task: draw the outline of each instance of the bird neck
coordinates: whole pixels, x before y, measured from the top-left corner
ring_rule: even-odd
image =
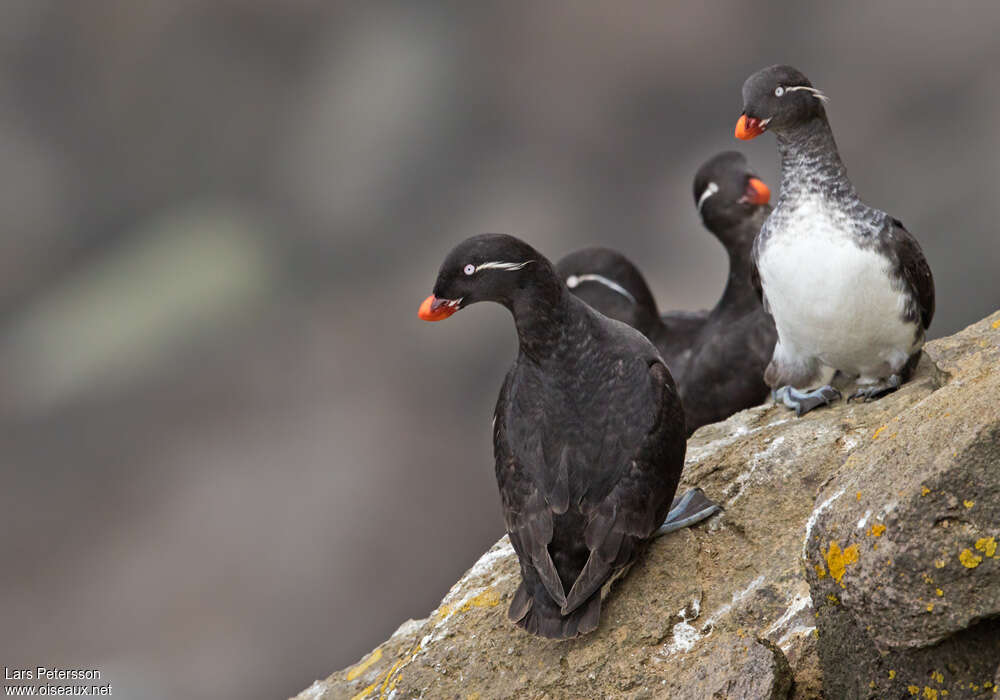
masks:
[[[564,345],[564,335],[570,316],[569,292],[553,273],[549,275],[539,275],[530,287],[522,290],[513,297],[508,307],[512,313],[517,331],[521,353],[537,362],[555,356]]]
[[[781,159],[782,180],[780,197],[784,199],[821,194],[850,198],[857,198],[853,186],[847,176],[846,169],[839,155],[832,131],[825,116],[818,116],[802,124],[775,132]]]
[[[725,289],[717,307],[733,307],[744,303],[752,304],[756,297],[753,291],[749,272],[751,263],[753,242],[772,209],[765,205],[756,209],[750,218],[745,219],[731,229],[725,243],[729,260],[729,273]]]

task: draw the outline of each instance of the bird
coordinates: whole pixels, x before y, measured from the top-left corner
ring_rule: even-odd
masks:
[[[679,383],[684,362],[688,355],[695,336],[708,318],[708,311],[674,311],[661,315],[654,297],[643,275],[632,261],[621,253],[609,248],[596,246],[579,249],[568,254],[556,263],[556,271],[572,293],[603,314],[632,326],[652,341],[659,351],[675,381]]]
[[[735,129],[736,137],[747,141],[767,131],[774,132],[781,159],[781,186],[777,203],[758,234],[753,249],[752,279],[776,325],[778,340],[764,376],[776,399],[801,415],[841,398],[840,389],[854,381],[856,390],[847,400],[873,401],[896,390],[913,375],[934,313],[935,297],[932,272],[917,240],[898,219],[862,201],[848,177],[827,118],[825,93],[814,87],[803,73],[788,65],[775,65],[753,73],[742,86],[743,108]]]
[[[695,312],[673,311],[660,316],[655,301],[640,270],[622,254],[606,248],[587,248],[568,254],[555,267],[572,292],[604,314],[632,325],[654,342],[675,380],[684,406],[689,434],[703,425],[725,419],[737,411],[762,403],[769,394],[762,375],[773,350],[776,336],[772,319],[766,314],[750,280],[750,258],[754,237],[769,212],[770,189],[750,168],[742,153],[730,151],[715,155],[698,168],[694,180],[694,199],[705,226],[723,245],[729,258],[729,274],[724,292],[712,310]]]
[[[653,345],[638,330],[598,313],[570,293],[547,258],[523,240],[504,234],[481,234],[459,243],[443,260],[432,292],[419,307],[419,318],[437,322],[478,301],[493,301],[510,310],[518,336],[518,354],[501,387],[493,418],[495,470],[507,534],[520,563],[521,581],[509,605],[508,618],[532,634],[551,639],[569,639],[595,630],[600,620],[602,587],[627,571],[658,531],[670,511],[682,471],[686,446],[683,409],[670,374]],[[692,518],[676,513],[674,527],[687,525]],[[688,497],[696,507],[700,499]]]
[[[735,151],[727,151],[712,157],[699,168],[694,179],[694,198],[704,225],[725,248],[729,263],[729,272],[723,293],[696,335],[678,383],[689,427],[695,428],[722,420],[740,410],[760,404],[768,398],[769,390],[763,377],[777,338],[773,320],[765,310],[751,282],[751,259],[754,240],[770,212],[770,189],[750,167],[744,155]]]

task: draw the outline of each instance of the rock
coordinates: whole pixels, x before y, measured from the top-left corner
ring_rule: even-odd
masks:
[[[828,694],[834,697],[898,697],[916,688],[927,697],[948,689],[948,697],[975,697],[978,690],[991,694],[1000,647],[1000,487],[1000,321],[987,319],[954,336],[928,345],[927,353],[938,369],[940,387],[917,404],[902,407],[872,432],[871,439],[850,454],[846,464],[822,490],[818,500],[830,505],[815,519],[806,548],[807,570],[813,601],[818,604],[819,651]]]
[[[1000,317],[1000,312],[954,336],[929,343],[914,379],[897,392],[871,404],[844,403],[797,418],[783,407],[760,406],[699,430],[690,438],[683,487],[699,485],[726,510],[706,523],[656,540],[646,555],[608,595],[597,632],[565,643],[534,638],[509,623],[504,615],[518,577],[515,556],[504,537],[458,581],[428,619],[405,622],[392,637],[352,667],[313,684],[298,698],[553,698],[562,697],[679,698],[829,698],[910,696],[956,698],[992,692],[1000,650],[1000,553],[993,547],[1000,517],[1000,404]]]

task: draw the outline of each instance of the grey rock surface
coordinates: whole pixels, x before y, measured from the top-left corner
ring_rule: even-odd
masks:
[[[699,430],[690,439],[683,487],[699,485],[726,511],[698,526],[656,540],[645,557],[607,596],[600,628],[592,635],[562,643],[529,637],[507,621],[504,613],[519,573],[507,538],[501,539],[457,582],[427,619],[406,621],[388,640],[354,665],[308,687],[297,698],[555,698],[559,697],[700,698],[984,697],[993,692],[1000,639],[1000,552],[996,551],[1000,482],[996,443],[1000,422],[1000,316],[999,312],[954,336],[929,343],[914,379],[897,392],[873,403],[844,403],[797,418],[783,407],[759,406]]]

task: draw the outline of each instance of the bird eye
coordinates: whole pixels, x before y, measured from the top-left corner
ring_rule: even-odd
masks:
[[[476,270],[475,266],[471,264],[467,264],[464,268],[463,270],[464,274],[468,276],[472,275],[475,271]]]
[[[775,96],[779,97],[783,96],[783,95],[785,91],[784,87],[780,86],[776,87],[774,92]]]

